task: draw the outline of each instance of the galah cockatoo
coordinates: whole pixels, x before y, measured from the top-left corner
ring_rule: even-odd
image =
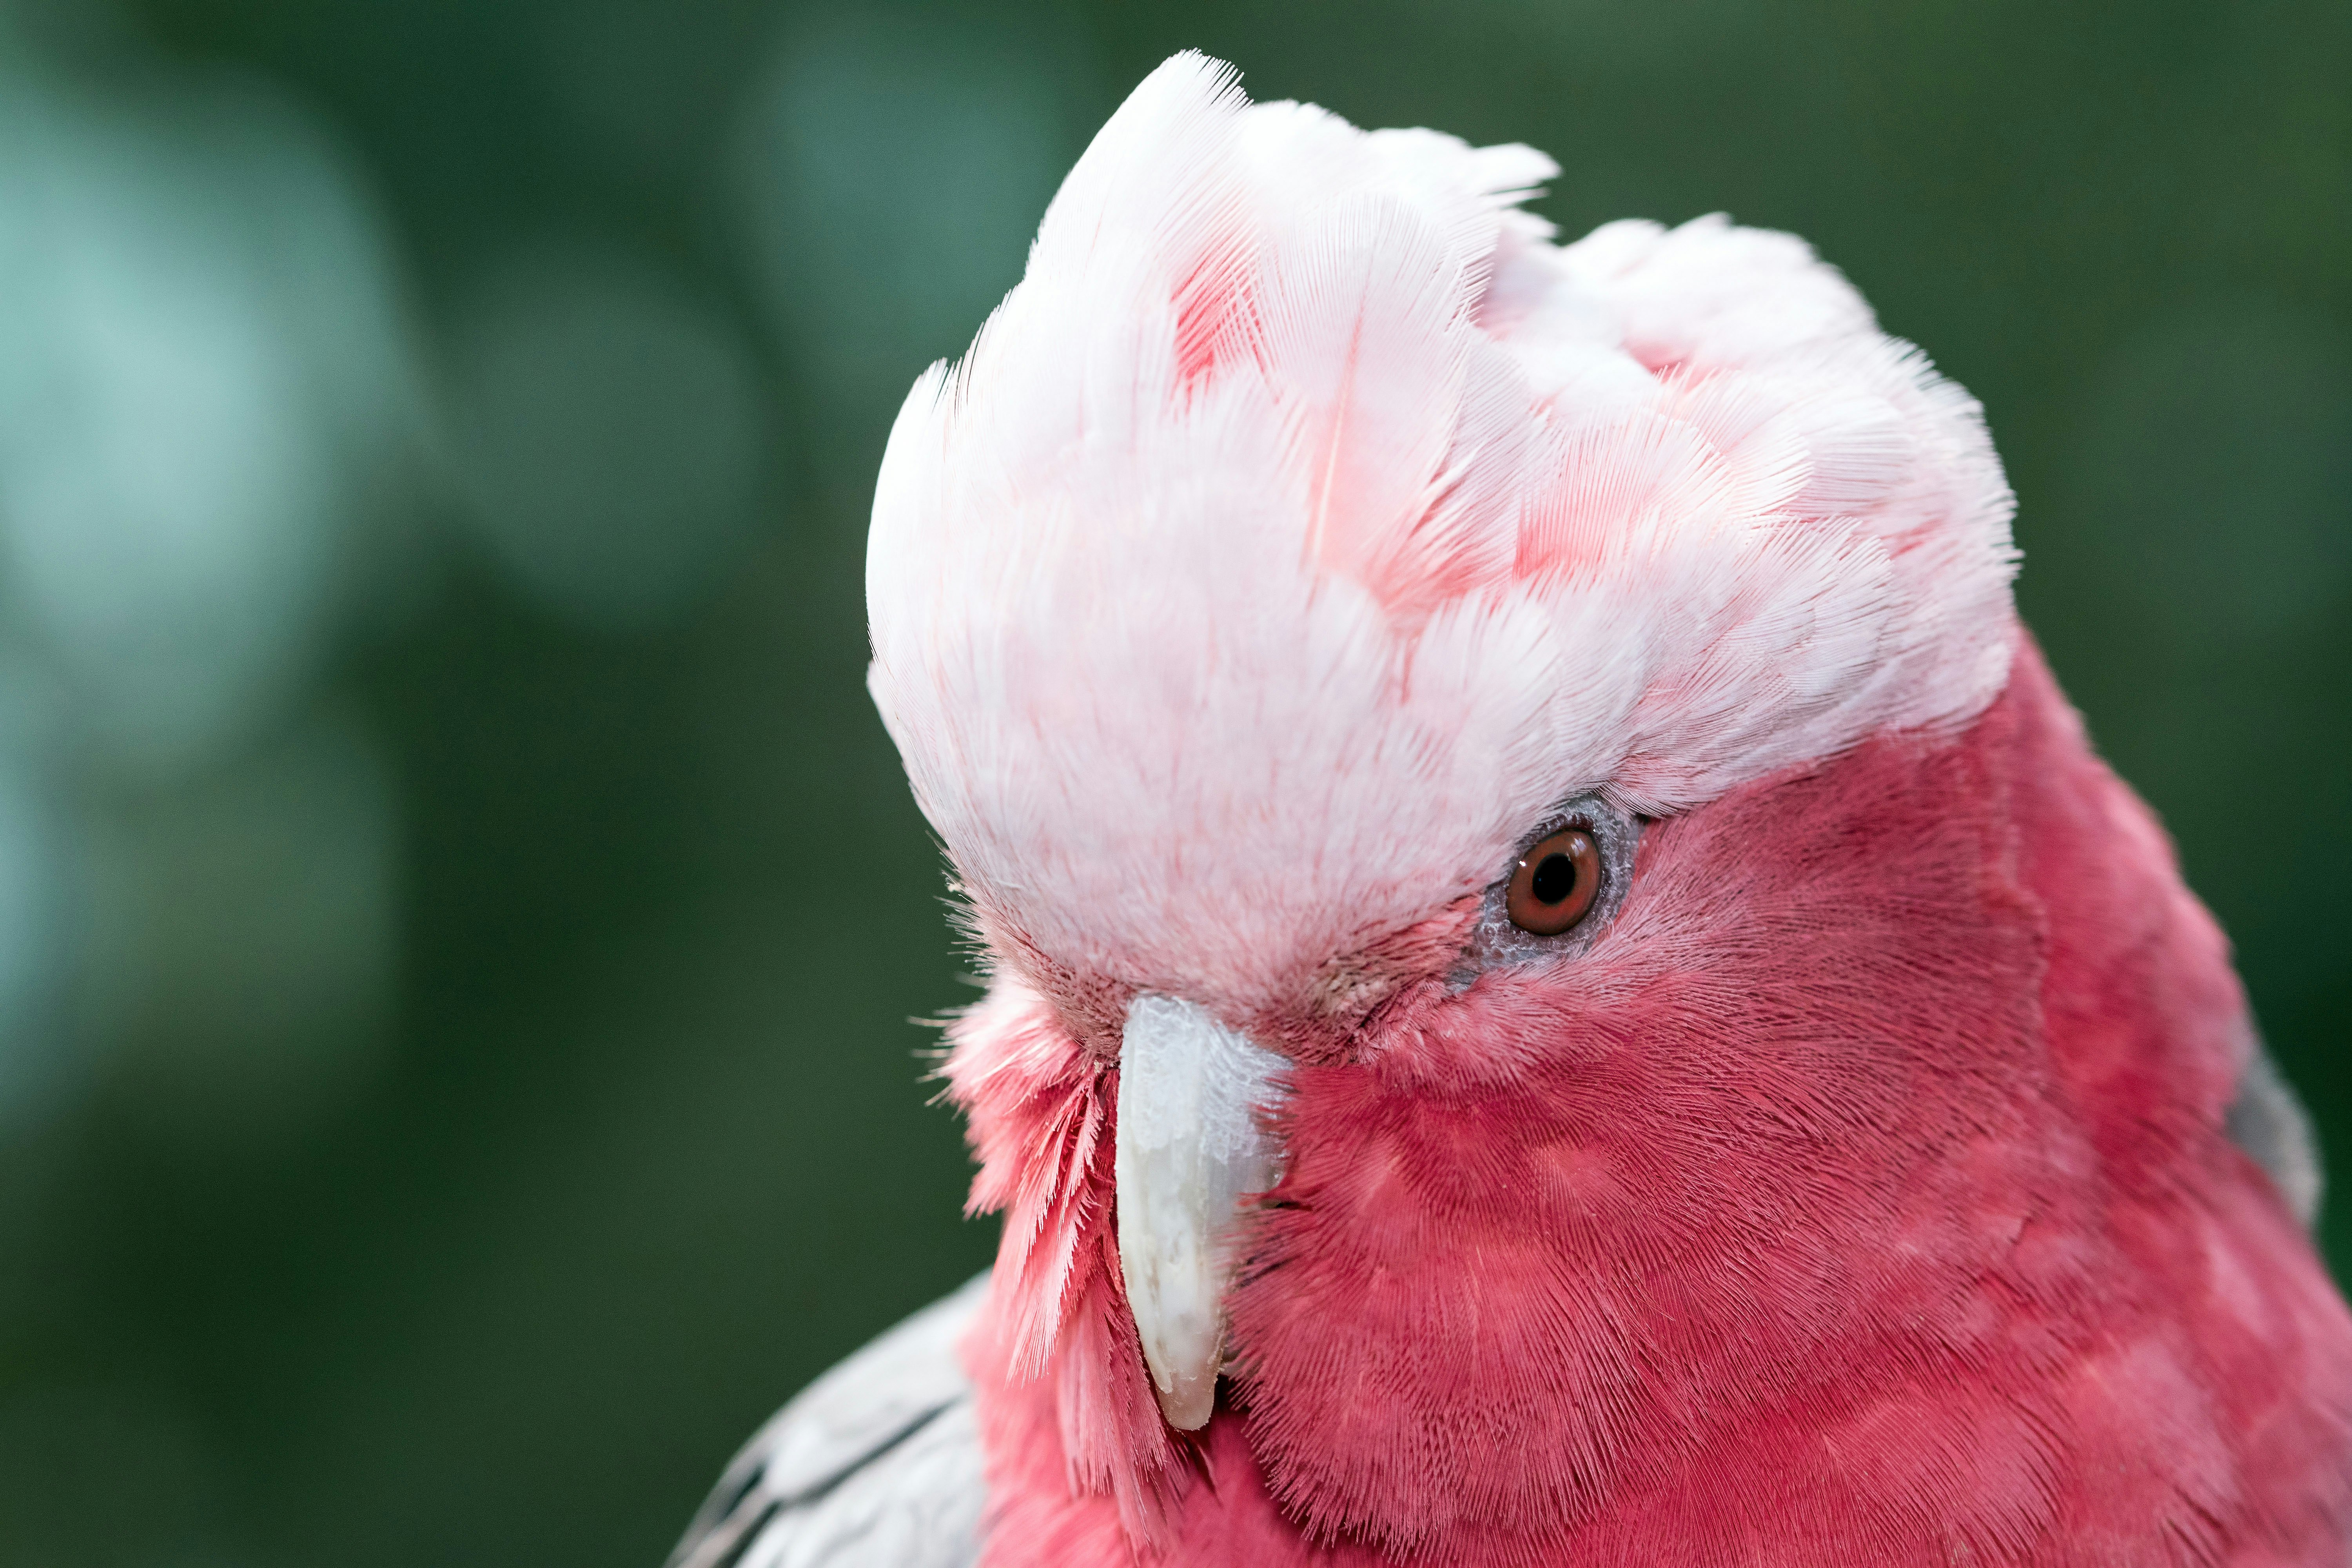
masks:
[[[1567,247],[1517,204],[1558,170],[1545,155],[1244,100],[1228,68],[1187,53],[1151,74],[1097,135],[1048,209],[1024,276],[959,364],[923,375],[898,416],[878,479],[867,563],[873,692],[987,955],[989,992],[950,1026],[946,1077],[980,1161],[971,1207],[1004,1215],[993,1272],[881,1340],[795,1400],[738,1460],[674,1560],[681,1564],[1563,1568],[2339,1567],[2352,1559],[2352,1321],[2305,1234],[2317,1176],[2298,1109],[2263,1054],[2224,945],[2148,812],[2096,758],[2012,607],[2011,498],[1977,408],[1797,239],[1726,223],[1613,223]]]

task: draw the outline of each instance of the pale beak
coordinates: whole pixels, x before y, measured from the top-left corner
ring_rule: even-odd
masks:
[[[1197,1004],[1148,993],[1136,997],[1126,1013],[1117,1108],[1116,1169],[1118,1248],[1126,1291],[1163,1415],[1177,1429],[1197,1430],[1213,1412],[1224,1349],[1223,1297],[1235,1271],[1242,1200],[1272,1188],[1279,1173],[1279,1149],[1261,1126],[1261,1112],[1276,1104],[1286,1060],[1224,1026]]]

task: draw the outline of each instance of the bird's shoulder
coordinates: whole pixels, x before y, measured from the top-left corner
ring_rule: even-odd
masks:
[[[761,1427],[731,1461],[669,1559],[667,1568],[968,1568],[978,1557],[984,1486],[971,1389],[956,1346],[985,1295],[986,1274],[887,1331],[817,1379]]]

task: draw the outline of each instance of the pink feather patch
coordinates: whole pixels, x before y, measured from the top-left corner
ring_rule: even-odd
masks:
[[[1135,1527],[1099,1483],[1062,1480],[1070,1428],[1055,1394],[977,1347],[999,1513],[988,1568],[1161,1562],[1276,1567],[1436,1562],[1481,1568],[1570,1563],[1616,1568],[1891,1568],[2160,1562],[2319,1565],[2352,1529],[2352,1321],[2278,1194],[2225,1137],[2221,1117],[2245,1047],[2243,1005],[2211,921],[2187,894],[2144,808],[2096,762],[2029,643],[2009,694],[1958,741],[1889,736],[1833,763],[1748,786],[1646,838],[1632,897],[1601,942],[1571,965],[1490,973],[1465,991],[1429,973],[1374,1012],[1348,1057],[1301,1068],[1280,1124],[1290,1159],[1233,1301],[1238,1374],[1192,1459],[1211,1483],[1169,1489],[1166,1515]],[[1023,1157],[993,1136],[999,1080],[977,1077],[971,1103],[983,1160]],[[1110,1369],[1139,1364],[1131,1337],[1086,1333],[1066,1343]],[[976,1034],[958,1048],[982,1064],[997,1047]]]

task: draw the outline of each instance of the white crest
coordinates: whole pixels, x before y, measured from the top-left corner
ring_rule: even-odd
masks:
[[[1061,962],[1153,989],[1239,1005],[1266,1001],[1322,961],[1492,879],[1515,839],[1559,799],[1595,788],[1640,811],[1668,814],[1885,729],[1950,725],[1979,712],[2007,679],[2011,501],[1974,402],[1877,326],[1854,289],[1795,238],[1705,218],[1675,229],[1618,222],[1565,248],[1516,204],[1557,167],[1527,147],[1474,148],[1430,131],[1361,132],[1312,106],[1246,103],[1227,68],[1187,53],[1155,70],[1104,127],[1051,205],[1022,280],[957,367],[923,376],[898,418],[877,487],[868,558],[873,691],[923,807],[975,898]]]

